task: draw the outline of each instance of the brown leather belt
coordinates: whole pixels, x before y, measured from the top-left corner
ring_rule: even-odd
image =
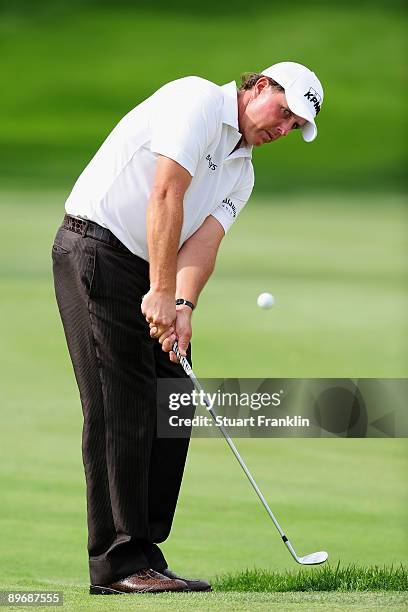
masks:
[[[120,250],[129,254],[132,254],[130,250],[120,241],[116,237],[110,230],[101,226],[95,222],[76,218],[66,214],[64,218],[62,226],[66,229],[77,233],[83,236],[87,236],[106,243]]]

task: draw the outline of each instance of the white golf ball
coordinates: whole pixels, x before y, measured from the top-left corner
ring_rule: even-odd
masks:
[[[269,309],[273,306],[275,302],[275,298],[269,293],[265,292],[260,294],[257,299],[257,304],[260,308],[265,309]]]

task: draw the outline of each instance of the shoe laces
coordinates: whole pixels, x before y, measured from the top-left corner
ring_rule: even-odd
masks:
[[[153,570],[149,569],[143,569],[145,570],[141,570],[136,574],[142,579],[144,579],[157,578],[156,574]]]

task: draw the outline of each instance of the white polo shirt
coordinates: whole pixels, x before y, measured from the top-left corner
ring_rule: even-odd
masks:
[[[241,147],[231,153],[241,137],[238,127],[237,89],[234,81],[223,86],[219,86],[202,78],[191,76],[168,83],[128,113],[115,127],[77,180],[66,202],[66,212],[71,215],[91,220],[107,228],[133,253],[148,261],[146,226],[146,211],[155,174],[158,155],[169,157],[184,167],[193,177],[184,197],[184,214],[179,247],[198,229],[209,215],[213,215],[227,231],[249,198],[254,184],[253,168],[251,159],[252,147]]]

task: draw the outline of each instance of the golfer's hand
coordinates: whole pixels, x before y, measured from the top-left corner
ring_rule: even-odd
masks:
[[[172,327],[176,317],[176,309],[174,292],[166,292],[150,289],[148,293],[143,298],[141,306],[141,310],[150,327],[150,334],[152,338],[159,338]]]
[[[192,311],[189,306],[181,305],[177,307],[175,326],[172,326],[167,330],[159,337],[159,341],[162,346],[162,350],[169,353],[170,360],[175,363],[177,363],[177,358],[174,352],[171,350],[174,343],[177,339],[179,348],[182,355],[186,356],[186,352],[192,336],[192,328],[191,321]]]

